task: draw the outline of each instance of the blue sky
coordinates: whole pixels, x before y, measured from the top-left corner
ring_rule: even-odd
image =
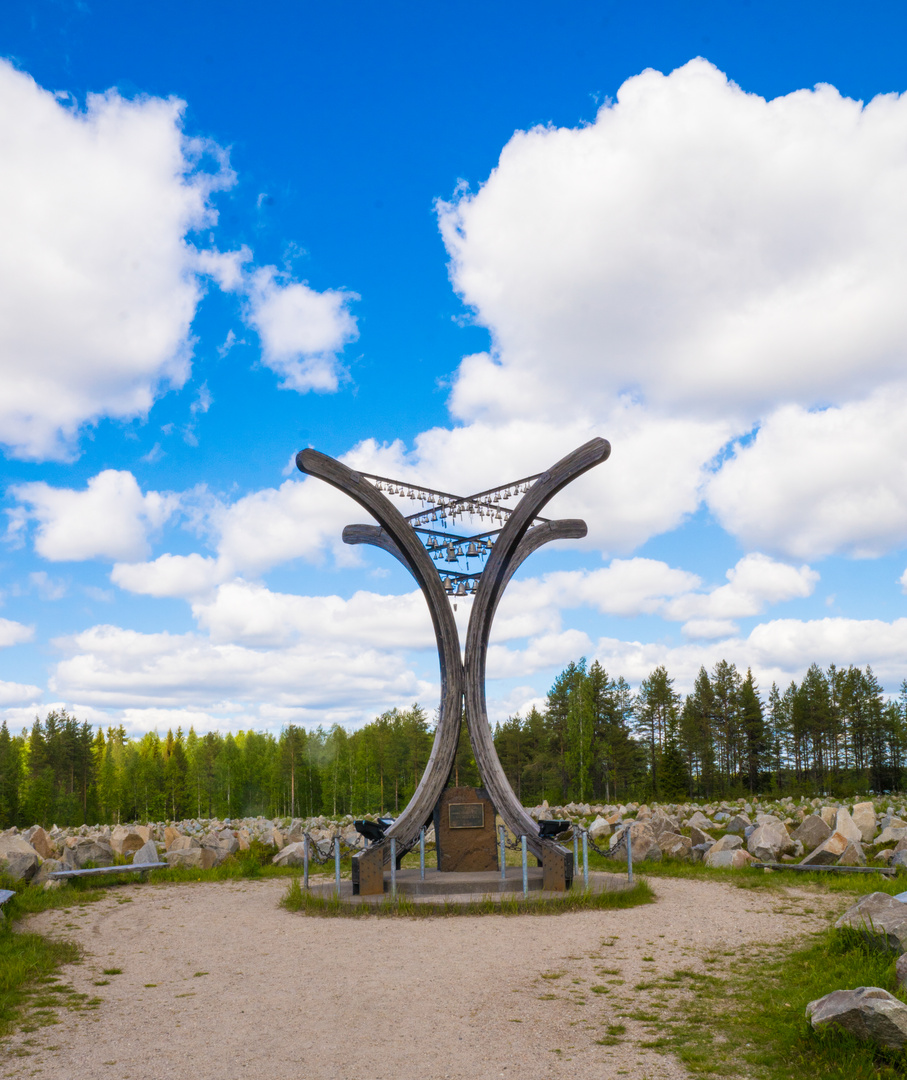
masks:
[[[0,296],[4,542],[0,552],[0,712],[16,730],[53,705],[130,730],[278,728],[288,723],[358,725],[391,705],[437,704],[437,669],[428,617],[404,572],[379,552],[344,548],[339,533],[362,512],[291,468],[294,452],[310,445],[368,470],[463,493],[541,470],[593,434],[612,441],[612,458],[552,505],[560,516],[585,516],[588,539],[534,555],[503,601],[489,661],[489,711],[495,720],[539,700],[564,664],[585,654],[635,683],[664,662],[682,690],[721,657],[752,668],[763,689],[800,677],[810,662],[872,664],[890,693],[907,674],[907,436],[904,432],[907,256],[907,68],[903,6],[745,3],[414,5],[75,4],[60,1],[16,4],[0,24]]]

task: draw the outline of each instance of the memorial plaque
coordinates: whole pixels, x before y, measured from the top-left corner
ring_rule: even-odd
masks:
[[[473,803],[452,803],[448,805],[449,815],[449,825],[451,829],[483,829],[485,824],[484,813],[484,804],[480,802]]]
[[[433,814],[439,870],[450,872],[467,872],[497,870],[498,864],[495,824],[495,810],[485,790],[481,788],[454,787],[445,789],[437,803]]]

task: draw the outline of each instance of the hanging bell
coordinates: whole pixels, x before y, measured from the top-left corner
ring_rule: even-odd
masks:
[[[454,590],[453,583],[449,577],[444,577],[441,582],[444,590],[447,594],[452,594]]]
[[[448,545],[447,549],[446,560],[448,562],[457,562],[457,555],[455,549],[453,545]]]
[[[479,553],[476,544],[473,542],[469,542],[466,552],[466,557],[476,557]]]
[[[467,595],[467,590],[464,583],[461,579],[456,589],[455,596],[461,597]]]

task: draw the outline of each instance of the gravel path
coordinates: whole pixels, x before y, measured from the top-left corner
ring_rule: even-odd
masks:
[[[547,916],[493,916],[426,919],[324,919],[289,913],[277,906],[286,880],[119,887],[95,904],[35,916],[31,928],[81,942],[86,959],[62,972],[76,989],[103,998],[97,1011],[60,1014],[62,1023],[5,1040],[0,1075],[67,1080],[485,1080],[492,1078],[596,1080],[675,1080],[689,1075],[676,1059],[637,1046],[645,1028],[618,1014],[646,1002],[634,984],[681,967],[704,971],[703,959],[792,938],[828,923],[820,897],[790,890],[781,895],[700,881],[656,879],[657,903],[625,910]],[[595,1043],[617,1022],[627,1030],[616,1046]],[[122,968],[106,986],[94,986],[105,968]]]

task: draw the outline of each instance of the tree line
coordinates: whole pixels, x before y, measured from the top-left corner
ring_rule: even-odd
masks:
[[[900,789],[907,760],[907,679],[897,698],[887,699],[871,668],[811,666],[801,682],[761,693],[752,675],[723,660],[709,672],[701,668],[690,694],[681,696],[664,666],[656,667],[635,692],[623,677],[611,678],[600,664],[579,659],[558,675],[543,706],[508,718],[494,727],[494,742],[504,770],[522,803],[613,802],[634,799],[715,799],[750,794],[839,794]],[[16,736],[0,724],[0,827],[214,817],[281,817],[400,812],[414,792],[431,750],[434,727],[422,706],[390,710],[352,733],[338,725],[309,731],[290,724],[277,734],[248,731],[197,734],[194,729],[129,738],[122,726],[95,729],[65,711],[52,711]],[[451,782],[476,787],[480,781],[463,722]]]

